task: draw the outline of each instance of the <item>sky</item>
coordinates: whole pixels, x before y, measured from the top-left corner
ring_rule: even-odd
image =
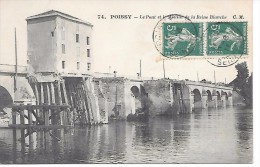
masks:
[[[141,15],[148,15],[153,16],[173,14],[190,15],[208,15],[212,14],[217,15],[221,15],[225,14],[230,20],[234,14],[244,14],[245,19],[249,20],[248,29],[249,52],[248,56],[252,57],[251,46],[252,30],[250,4],[247,0],[243,1],[221,1],[226,3],[219,8],[220,1],[210,1],[198,0],[190,1],[186,0],[182,1],[106,1],[68,0],[7,0],[0,0],[0,64],[15,64],[14,37],[14,32],[15,26],[17,31],[18,61],[18,65],[26,65],[27,59],[27,31],[26,18],[30,16],[51,10],[57,10],[79,18],[93,24],[93,51],[94,61],[93,70],[96,72],[110,72],[117,71],[118,74],[129,75],[136,75],[139,71],[139,62],[142,61],[142,76],[159,78],[163,77],[163,64],[160,60],[160,54],[155,47],[152,38],[154,28],[159,20],[157,19],[110,19],[110,15],[133,15],[138,17]],[[200,80],[204,79],[213,81],[215,72],[217,82],[230,82],[235,78],[237,73],[234,65],[227,67],[215,67],[203,59],[201,60],[192,58],[187,60],[165,60],[165,76],[174,79],[184,79],[197,80],[197,76]],[[247,61],[251,73],[252,71],[252,59],[242,59],[237,62]],[[105,15],[107,19],[98,19],[98,15]],[[196,20],[200,22],[206,20]]]

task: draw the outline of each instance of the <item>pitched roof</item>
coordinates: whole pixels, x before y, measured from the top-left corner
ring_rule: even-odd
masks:
[[[34,19],[42,18],[47,17],[54,16],[58,16],[74,21],[85,24],[90,26],[94,26],[91,23],[84,21],[78,18],[65,13],[63,13],[59,11],[53,10],[49,10],[51,11],[44,12],[36,15],[30,16],[26,18],[26,21]]]

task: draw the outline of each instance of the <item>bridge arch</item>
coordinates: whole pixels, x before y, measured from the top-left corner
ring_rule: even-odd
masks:
[[[225,96],[225,99],[228,100],[228,96],[227,92],[222,91],[222,96]]]
[[[130,89],[131,91],[135,97],[136,98],[140,96],[140,91],[138,87],[136,86],[132,86]]]
[[[194,95],[194,109],[196,110],[197,109],[201,109],[202,107],[202,96],[200,91],[198,90],[200,89],[195,88],[192,92]]]
[[[212,95],[210,91],[210,90],[205,91],[207,92],[207,99],[208,101],[212,101]]]
[[[194,89],[193,91],[194,97],[194,102],[202,101],[201,100],[201,94],[199,90],[198,89]]]
[[[0,108],[3,108],[13,103],[13,100],[10,94],[7,89],[2,86],[0,86]]]

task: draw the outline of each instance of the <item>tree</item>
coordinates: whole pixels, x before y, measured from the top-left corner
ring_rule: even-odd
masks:
[[[237,76],[233,82],[234,86],[234,88],[239,94],[245,98],[245,102],[246,104],[251,106],[252,104],[252,77],[253,73],[249,78],[249,72],[248,67],[246,62],[244,62],[237,64],[235,67],[237,71]]]
[[[253,73],[251,73],[251,74],[248,78],[247,84],[247,88],[246,86],[245,88],[244,92],[245,90],[245,96],[247,97],[245,97],[247,100],[248,105],[252,106],[253,102]]]

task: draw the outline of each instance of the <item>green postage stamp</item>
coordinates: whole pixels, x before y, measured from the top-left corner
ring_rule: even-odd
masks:
[[[162,22],[162,35],[161,39],[162,45],[161,44],[162,50],[162,55],[169,58],[174,57],[197,56],[197,57],[208,56],[222,56],[235,55],[239,56],[243,55],[247,55],[248,50],[247,47],[247,22],[203,22],[199,23],[187,22],[182,23],[178,22],[177,23],[171,22]]]
[[[162,28],[162,33],[163,45],[162,51],[163,55],[167,57],[178,56],[202,56],[203,54],[203,24],[201,23],[193,23],[189,22],[191,23],[163,23]]]
[[[247,54],[247,22],[220,22],[216,23],[212,22],[208,22],[210,23],[207,23],[207,31],[206,29],[207,35],[207,54],[208,56],[227,55],[238,55]]]

